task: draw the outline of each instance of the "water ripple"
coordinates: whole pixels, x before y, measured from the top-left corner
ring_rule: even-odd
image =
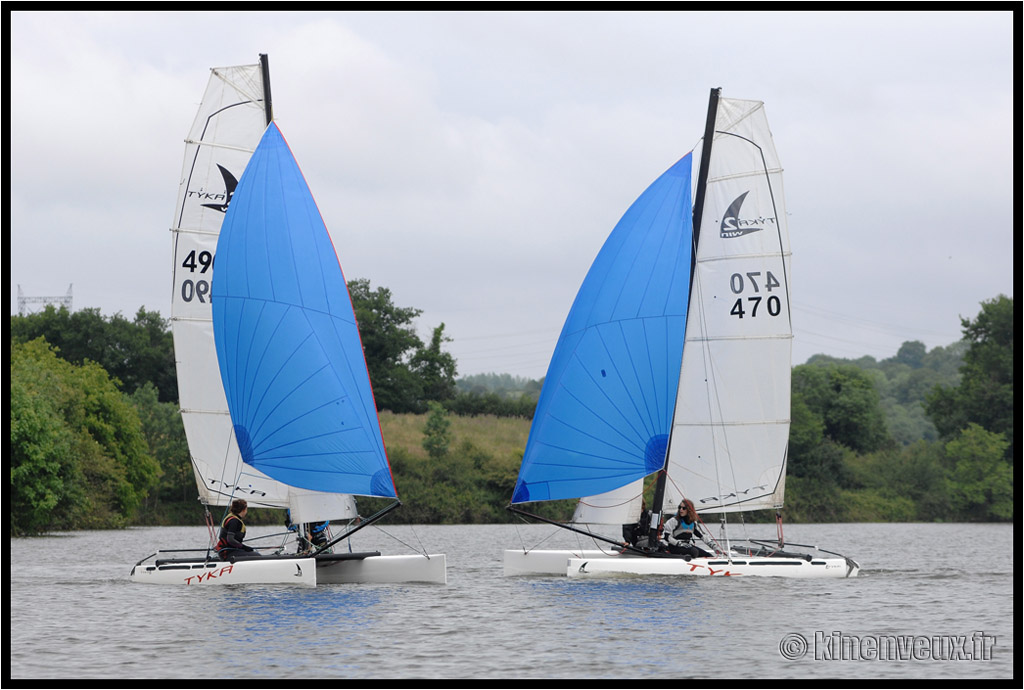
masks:
[[[9,617],[11,678],[206,679],[212,675],[269,680],[300,677],[362,679],[413,678],[463,678],[476,680],[609,678],[635,681],[668,677],[889,678],[1011,678],[1014,653],[1012,525],[800,525],[788,527],[794,542],[828,544],[865,564],[861,577],[848,580],[629,578],[602,580],[502,577],[501,552],[523,534],[538,542],[548,537],[545,526],[445,526],[389,527],[389,532],[448,554],[449,585],[329,585],[310,589],[268,586],[189,588],[136,585],[126,578],[132,564],[159,544],[182,545],[203,541],[203,528],[154,528],[65,534],[48,538],[11,540]],[[871,661],[824,657],[788,659],[779,650],[787,634],[824,642],[836,634],[854,639],[900,635],[921,638],[985,634],[995,640],[989,658],[981,660]],[[985,557],[943,553],[933,546],[950,543],[984,543]],[[354,548],[397,552],[393,541],[366,536]],[[60,650],[60,664],[39,653],[40,648]],[[554,538],[545,547],[579,546]]]

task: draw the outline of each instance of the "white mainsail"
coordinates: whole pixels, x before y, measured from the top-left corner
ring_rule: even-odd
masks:
[[[790,314],[790,250],[780,166],[761,101],[721,98],[718,105],[686,331],[686,337],[669,453],[668,476],[662,508],[670,513],[683,497],[693,500],[698,511],[715,513],[772,508],[782,506],[790,419],[790,384],[792,333]]]
[[[185,154],[172,230],[173,236],[173,276],[171,321],[177,371],[180,409],[202,503],[227,506],[233,498],[243,497],[252,505],[289,508],[294,523],[351,518],[357,514],[352,496],[297,489],[281,483],[243,463],[232,430],[232,423],[221,381],[215,348],[210,298],[217,242],[224,216],[237,183],[269,122],[264,91],[264,68],[259,64],[213,68],[201,105],[186,140]]]

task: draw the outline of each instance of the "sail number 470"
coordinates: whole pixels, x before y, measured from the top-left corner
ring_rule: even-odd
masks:
[[[204,304],[210,295],[210,282],[204,279],[195,280],[187,279],[182,282],[181,295],[183,301],[190,303],[193,299],[197,299]],[[193,273],[198,270],[200,274],[204,274],[213,266],[214,256],[208,251],[197,252],[193,250],[187,255],[182,263],[182,267]]]
[[[733,273],[730,278],[730,287],[732,292],[737,295],[741,295],[748,290],[758,294],[763,290],[769,293],[782,285],[770,270],[766,272],[754,271],[743,273]],[[781,301],[777,295],[770,295],[766,297],[760,294],[737,298],[730,312],[731,315],[742,318],[747,315],[755,317],[766,312],[772,316],[778,316],[781,312]],[[764,309],[760,308],[764,301]]]

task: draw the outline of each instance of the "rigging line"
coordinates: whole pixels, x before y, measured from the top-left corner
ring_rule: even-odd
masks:
[[[588,528],[585,534],[589,535],[591,540],[596,548],[607,555],[611,553],[611,551],[605,551],[604,547],[598,543],[597,535]],[[580,553],[582,555],[584,548],[581,537],[586,535],[581,531],[574,531],[577,541],[577,546]],[[578,523],[581,524],[589,524],[587,523]]]
[[[211,73],[224,83],[226,87],[231,89],[236,92],[241,96],[250,100],[239,103],[235,103],[226,107],[233,107],[237,105],[245,105],[251,102],[258,103],[263,99],[258,96],[247,92],[245,87],[252,87],[256,85],[251,82],[245,84],[240,80],[234,81],[232,75],[227,72],[227,68],[222,68],[216,67],[211,69]],[[254,67],[260,67],[258,63],[241,66],[245,68]]]
[[[418,534],[415,529],[414,524],[409,526],[420,545],[423,555],[429,559],[426,548]]]
[[[702,534],[704,535],[703,540],[717,552],[723,554],[727,557],[729,557],[728,552],[722,548],[718,541],[714,537],[701,516],[697,513],[697,520],[702,527],[704,528]]]
[[[553,530],[545,537],[535,544],[532,548],[528,548],[525,543],[525,539],[520,532],[518,523],[512,523],[516,528],[517,535],[519,535],[523,548],[524,553],[528,553],[533,550],[535,550],[545,542],[552,538],[555,535],[560,533],[558,529]],[[523,524],[534,524],[528,522],[525,517],[517,513],[514,513]]]
[[[738,516],[741,528],[741,533],[745,541],[749,536],[749,534],[744,517],[743,512],[739,512]]]
[[[618,555],[619,552],[614,551],[613,549],[604,547],[597,539],[592,537],[593,542],[595,547],[604,554],[609,556],[614,555]]]
[[[230,489],[224,509],[222,521],[230,511],[230,507],[234,499],[235,493],[240,486],[240,481],[244,467],[244,461],[242,461],[240,450],[235,461],[235,471],[233,480],[229,483],[225,481],[232,448],[232,441],[235,437],[234,426],[232,425],[227,441],[227,445],[225,449],[220,481],[222,485]],[[264,498],[268,493],[265,491],[254,489],[250,493],[250,497],[255,493],[259,492]],[[238,462],[243,462],[243,467],[239,468]],[[237,449],[237,440],[234,445]],[[276,507],[269,504],[268,507]]]
[[[705,379],[709,426],[714,417],[715,410],[712,408],[717,407],[719,419],[723,419],[721,399],[714,370],[714,364],[711,351],[712,340],[704,339],[700,349]],[[711,427],[711,440],[712,460],[714,464],[719,504],[725,515],[723,498],[724,494],[721,482],[721,471],[718,454],[718,445],[715,441],[714,427]],[[696,294],[697,312],[700,322],[702,333],[707,333],[707,314],[703,295],[702,282],[698,277],[694,284]],[[733,484],[736,486],[735,469],[731,462],[731,455],[728,449],[728,435],[723,424],[722,433],[725,444],[725,457],[729,462],[729,468],[733,475]]]
[[[417,549],[416,547],[406,542],[394,535],[389,533],[380,526],[376,524],[374,525],[375,529],[376,529],[407,547],[416,551]],[[427,556],[425,550],[421,551],[422,555]]]
[[[718,445],[715,440],[715,433],[713,428],[712,421],[715,417],[715,407],[717,407],[718,418],[723,419],[720,393],[717,386],[717,379],[714,372],[714,364],[711,351],[712,340],[706,337],[701,339],[701,345],[700,349],[705,380],[705,386],[709,425],[711,429],[711,444],[712,460],[714,464],[719,505],[723,510],[724,515],[723,491],[721,481],[721,471],[718,454]],[[698,262],[695,266],[694,294],[696,305],[696,310],[702,334],[708,334],[708,320]],[[723,425],[722,432],[726,446],[725,457],[730,460],[730,468],[733,473],[733,483],[736,484],[735,475],[735,469],[731,463],[731,456],[728,451],[728,437]]]
[[[588,503],[583,499],[587,497],[579,499],[579,503],[590,507],[601,508],[614,508],[629,504],[631,502],[642,496],[642,492],[641,494],[628,498],[618,503],[600,506],[592,503]]]
[[[700,276],[700,269],[698,237],[692,237],[693,246],[692,250],[694,258],[691,279],[692,284],[691,299],[695,302],[694,306],[700,329],[701,334],[707,334],[707,316],[703,294],[703,285]],[[700,339],[700,349],[705,381],[705,387],[709,421],[713,419],[712,399],[719,400],[719,413],[721,413],[720,401],[714,388],[716,381],[711,374],[711,340],[705,337]],[[720,505],[722,494],[717,453],[717,445],[714,439],[714,432],[712,428],[711,448],[713,455],[712,460],[715,466],[716,480]],[[681,497],[685,497],[685,493],[673,480],[673,485],[680,490]]]
[[[524,553],[528,552],[525,542],[525,540],[522,535],[519,529],[519,524],[515,522],[512,523],[521,543]]]

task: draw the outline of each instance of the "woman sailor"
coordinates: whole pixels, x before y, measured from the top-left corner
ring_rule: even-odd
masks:
[[[693,542],[694,536],[703,540],[704,538],[697,526],[699,518],[692,502],[688,499],[683,499],[678,507],[677,513],[665,522],[663,534],[666,542],[666,550],[670,553],[693,557],[709,558],[712,554],[696,546]]]

